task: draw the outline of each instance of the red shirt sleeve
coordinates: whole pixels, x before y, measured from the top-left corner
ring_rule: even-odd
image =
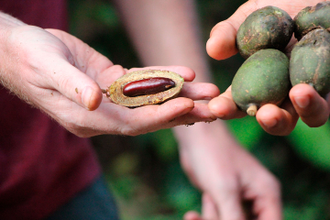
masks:
[[[100,175],[100,168],[96,156],[88,139],[81,139],[70,133],[36,108],[32,108],[27,104],[11,94],[0,85],[0,202],[0,219],[17,219],[34,220],[41,219],[47,216],[71,198],[78,192],[86,187]],[[67,15],[66,2],[62,0],[0,0],[0,10],[22,20],[28,24],[48,28],[67,29]]]

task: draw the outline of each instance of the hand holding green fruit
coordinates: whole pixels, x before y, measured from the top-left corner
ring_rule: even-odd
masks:
[[[259,109],[256,115],[257,120],[264,130],[271,134],[278,135],[288,135],[294,128],[299,116],[308,126],[319,126],[323,124],[327,121],[329,114],[329,107],[327,101],[319,95],[314,88],[307,84],[299,84],[290,89],[289,95],[289,99],[283,102],[280,107],[273,104],[266,104]],[[293,18],[303,9],[308,6],[316,5],[320,1],[310,0],[305,1],[295,0],[290,1],[284,0],[275,1],[265,0],[256,1],[250,0],[244,4],[228,19],[217,24],[212,30],[210,38],[207,43],[207,51],[210,56],[218,60],[225,59],[237,53],[236,38],[237,31],[248,15],[260,8],[271,5],[278,7],[287,12]],[[209,104],[210,111],[221,119],[230,119],[242,117],[245,115],[237,106],[233,100],[232,95],[232,88],[230,88],[218,97],[213,99]],[[290,54],[292,46],[298,41],[293,37],[285,49],[285,53]]]

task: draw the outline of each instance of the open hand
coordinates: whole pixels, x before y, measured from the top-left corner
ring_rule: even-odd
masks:
[[[184,86],[181,95],[186,97],[178,97],[160,105],[148,106],[132,109],[114,104],[102,94],[102,90],[128,71],[119,65],[115,65],[108,59],[75,37],[62,31],[51,29],[45,30],[34,26],[23,25],[16,27],[11,27],[6,36],[6,41],[3,45],[5,57],[1,62],[2,73],[1,78],[4,85],[24,100],[48,114],[68,130],[81,137],[88,137],[101,134],[112,134],[135,135],[184,124],[190,124],[201,121],[212,121],[216,119],[210,112],[206,104],[196,103],[192,100],[209,99],[219,95],[219,91],[214,85],[206,83],[189,83],[194,79],[195,75],[191,69],[177,66],[169,67],[151,67],[149,68],[166,69],[179,73],[187,82]]]

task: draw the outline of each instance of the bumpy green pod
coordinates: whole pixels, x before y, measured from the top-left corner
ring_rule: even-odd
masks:
[[[270,103],[278,105],[284,100],[287,95],[290,88],[289,73],[289,60],[284,53],[276,49],[265,49],[258,51],[247,59],[237,71],[232,82],[232,96],[234,101],[241,110],[246,111],[249,115],[254,116],[258,108],[265,104]]]
[[[330,27],[330,2],[328,1],[326,2],[321,2],[314,6],[309,6],[303,9],[296,15],[294,19],[296,27],[294,33],[295,37],[299,40],[306,34],[310,31],[316,28],[321,27],[326,29]]]
[[[300,83],[304,83],[311,84],[321,96],[323,96],[330,92],[330,35],[328,31],[322,28],[311,31],[305,35],[294,47],[291,53],[290,64],[290,79],[293,86]]]
[[[184,79],[177,73],[165,70],[143,70],[141,71],[135,71],[124,75],[118,79],[109,87],[103,91],[114,103],[125,106],[130,107],[137,107],[147,105],[159,104],[175,97],[179,94],[182,88],[184,83]],[[130,88],[126,87],[130,84]]]
[[[247,58],[258,50],[268,48],[272,48],[282,50],[286,47],[290,40],[293,34],[294,28],[294,23],[292,19],[288,13],[281,9],[273,6],[267,6],[258,10],[257,10],[249,15],[239,28],[237,34],[236,41],[238,49],[242,57]]]

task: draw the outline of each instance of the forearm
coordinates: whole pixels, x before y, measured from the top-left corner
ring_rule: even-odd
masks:
[[[17,89],[13,89],[13,83],[14,79],[13,68],[17,68],[17,60],[13,59],[13,56],[15,49],[10,43],[10,36],[13,29],[17,27],[25,25],[24,23],[17,19],[7,14],[0,11],[0,43],[1,41],[0,48],[0,83],[4,86],[13,91],[17,94]]]
[[[118,8],[125,26],[134,44],[143,64],[147,66],[154,65],[181,65],[191,67],[196,73],[196,81],[210,81],[209,69],[206,60],[206,53],[200,35],[199,25],[194,3],[194,1],[188,0],[180,0],[182,1],[172,0],[161,1],[153,0],[137,0],[133,1],[125,0],[116,0],[117,9]]]
[[[196,81],[211,81],[211,76],[204,46],[201,37],[198,18],[195,7],[194,1],[188,0],[179,1],[175,0],[160,1],[154,0],[138,0],[134,1],[124,0],[116,0],[117,7],[119,10],[125,25],[141,58],[144,65],[181,65],[191,67],[196,73]],[[226,125],[223,121],[219,121],[209,124],[199,123],[188,128],[184,127],[176,127],[175,131],[179,141],[184,146],[190,145],[191,134],[199,136],[193,139],[203,140],[207,140],[210,133],[214,134],[212,139],[216,139],[221,133],[221,145],[225,145],[228,143],[235,143],[232,137],[227,130]],[[211,131],[220,131],[220,133],[210,132]],[[220,127],[215,129],[212,127]]]

